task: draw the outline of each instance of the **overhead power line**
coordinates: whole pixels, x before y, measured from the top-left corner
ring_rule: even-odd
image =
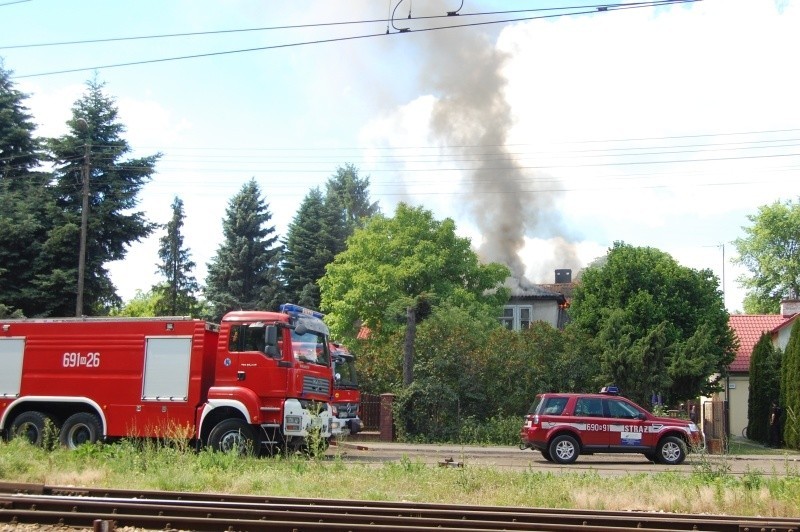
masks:
[[[368,24],[386,22],[386,19],[368,19],[363,20],[328,22],[273,26],[205,31],[158,34],[65,41],[11,45],[0,45],[0,50],[73,45],[156,39],[203,36],[226,34],[314,28]],[[578,9],[592,9],[592,13],[601,8],[615,8],[628,7],[645,4],[650,8],[654,1],[643,2],[570,6],[481,12],[459,14],[459,18],[468,17],[502,15],[521,13],[573,10]],[[451,18],[453,15],[434,15],[432,16],[419,16],[409,19],[413,21],[419,21]],[[656,3],[672,3],[680,0],[656,0]]]
[[[279,49],[292,47],[348,41],[408,33],[417,33],[498,24],[502,24],[577,15],[605,13],[629,9],[637,9],[667,5],[698,2],[703,0],[655,0],[648,2],[597,5],[587,10],[564,13],[505,19],[431,27],[398,32],[386,32],[321,39],[239,49],[186,55],[152,59],[68,69],[13,76],[14,79],[28,78],[122,67],[175,61]]]

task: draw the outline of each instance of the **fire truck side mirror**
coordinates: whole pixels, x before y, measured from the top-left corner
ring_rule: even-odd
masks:
[[[269,356],[275,358],[280,358],[280,353],[277,346],[278,330],[277,326],[267,326],[265,329],[265,353]]]
[[[308,328],[302,323],[298,323],[295,327],[295,332],[296,334],[301,336],[307,333],[308,332]]]

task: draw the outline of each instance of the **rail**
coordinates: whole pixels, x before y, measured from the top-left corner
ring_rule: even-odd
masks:
[[[107,530],[125,526],[159,529],[282,531],[350,530],[354,532],[435,530],[439,532],[506,530],[562,531],[579,529],[583,531],[657,531],[678,530],[799,532],[800,520],[793,518],[762,518],[758,517],[547,509],[518,507],[482,507],[442,504],[277,497],[269,496],[124,490],[116,489],[62,487],[38,484],[0,483],[0,522],[48,524],[91,527]]]

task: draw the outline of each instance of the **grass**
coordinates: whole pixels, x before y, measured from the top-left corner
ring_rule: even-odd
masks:
[[[631,510],[771,516],[800,516],[800,476],[796,470],[766,474],[755,470],[743,476],[732,475],[718,462],[710,460],[689,474],[666,472],[647,474],[629,474],[609,480],[594,473],[555,474],[533,470],[511,471],[467,465],[462,468],[432,467],[405,457],[399,461],[380,465],[347,464],[337,455],[323,459],[283,458],[257,459],[207,451],[196,452],[166,443],[124,441],[109,445],[100,444],[80,447],[76,452],[58,448],[51,450],[33,447],[20,438],[0,445],[0,479],[5,481],[116,488],[260,494],[280,496],[450,503],[462,504],[610,510]]]

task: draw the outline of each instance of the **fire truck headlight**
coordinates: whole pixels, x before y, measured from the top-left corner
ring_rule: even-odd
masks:
[[[299,431],[301,428],[302,420],[302,416],[291,415],[285,416],[285,425],[287,431]]]

